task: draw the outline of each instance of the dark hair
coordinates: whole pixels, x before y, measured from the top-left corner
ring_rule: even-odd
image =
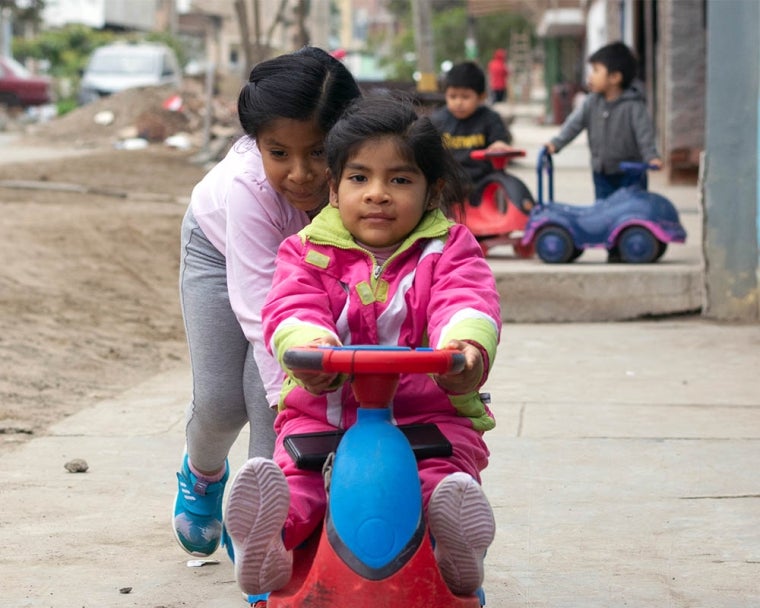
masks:
[[[638,68],[637,59],[629,47],[623,43],[618,41],[609,44],[602,47],[590,55],[588,59],[588,63],[597,63],[602,65],[607,69],[608,73],[619,72],[621,75],[621,85],[623,89],[628,88],[637,74]]]
[[[412,100],[381,94],[374,94],[354,101],[330,131],[325,144],[328,167],[333,180],[339,180],[346,164],[362,144],[369,140],[389,137],[395,140],[399,151],[406,160],[418,166],[423,174],[429,187],[436,185],[439,180],[444,180],[439,206],[445,214],[451,205],[463,201],[467,195],[465,187],[467,181],[464,172],[444,144],[441,135],[428,117],[417,114]]]
[[[447,72],[444,82],[444,88],[452,87],[473,89],[479,96],[486,91],[486,83],[485,74],[482,68],[474,62],[470,61],[466,61],[455,65]]]
[[[279,56],[259,63],[252,68],[248,81],[240,92],[238,100],[238,113],[241,125],[246,133],[255,138],[260,130],[278,118],[305,120],[314,119],[326,134],[349,103],[361,95],[360,89],[348,69],[340,62],[322,49],[306,46],[295,52]]]

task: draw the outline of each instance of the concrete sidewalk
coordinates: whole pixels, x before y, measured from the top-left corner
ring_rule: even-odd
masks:
[[[487,604],[493,608],[524,607],[735,608],[760,606],[760,417],[760,326],[717,325],[695,318],[657,322],[505,325],[501,349],[489,383],[499,424],[486,436],[493,454],[483,482],[495,510],[499,531],[487,557]],[[2,508],[0,518],[2,605],[7,607],[98,608],[123,607],[243,607],[228,560],[221,550],[214,557],[221,563],[190,569],[170,530],[170,513],[176,486],[174,475],[183,447],[183,414],[190,386],[188,369],[181,365],[111,400],[96,403],[0,459]],[[63,465],[72,458],[84,458],[91,467],[85,474],[68,474]],[[230,459],[233,470],[243,462],[246,438],[241,436]]]

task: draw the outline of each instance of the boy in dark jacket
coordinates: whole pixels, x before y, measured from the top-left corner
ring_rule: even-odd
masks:
[[[453,65],[445,77],[445,91],[446,105],[436,110],[430,117],[457,161],[465,170],[474,186],[483,178],[495,170],[489,161],[477,161],[470,158],[470,152],[479,149],[509,149],[510,137],[500,115],[484,104],[486,97],[486,79],[484,71],[474,62],[469,61]]]
[[[658,168],[663,166],[656,148],[653,127],[643,95],[634,84],[637,68],[637,61],[631,50],[621,42],[614,42],[599,49],[587,58],[592,68],[588,80],[589,94],[581,105],[573,111],[564,123],[558,136],[545,145],[550,154],[557,153],[577,136],[583,129],[587,129],[596,199],[606,198],[619,188],[637,184],[645,190],[648,185],[646,173],[624,173],[619,166],[621,162],[646,162]]]

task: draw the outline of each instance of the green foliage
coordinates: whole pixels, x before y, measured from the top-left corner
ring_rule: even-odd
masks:
[[[415,54],[415,48],[414,33],[411,28],[406,28],[397,35],[392,44],[392,51],[391,58],[379,58],[380,65],[387,69],[391,80],[405,81],[412,82],[414,73],[417,69]]]
[[[465,60],[465,42],[467,30],[467,10],[463,8],[457,8],[437,14],[433,20],[433,32],[435,59],[438,65],[445,60],[457,63]]]
[[[387,5],[387,10],[397,18],[401,18],[411,13],[412,0],[388,0]],[[450,9],[461,7],[466,4],[466,0],[430,0],[430,4],[431,12],[446,11]]]
[[[388,71],[390,80],[413,82],[413,75],[416,69],[416,63],[414,59],[415,43],[410,0],[389,0],[388,9],[400,24],[399,32],[391,43],[391,54],[387,57],[378,55],[379,65]],[[367,50],[373,51],[374,47]]]
[[[111,32],[98,31],[82,25],[71,25],[64,28],[46,31],[34,38],[26,39],[17,37],[13,39],[12,50],[14,56],[22,62],[29,58],[37,60],[46,60],[50,66],[49,71],[52,76],[58,78],[78,78],[80,72],[85,66],[91,52],[97,47],[108,43],[114,40],[115,36]]]
[[[411,0],[388,0],[387,5],[387,9],[397,20],[403,20],[407,17],[411,18]]]
[[[504,12],[481,17],[475,20],[475,26],[480,62],[485,66],[497,48],[505,48],[508,52],[510,39],[512,32],[531,32],[531,43],[535,46],[534,28],[531,22],[521,14]]]
[[[468,12],[461,2],[450,2],[446,0],[433,0],[435,10],[432,19],[435,61],[438,65],[447,60],[456,63],[466,60],[465,42],[468,32]],[[517,31],[533,31],[533,26],[525,16],[514,12],[502,12],[475,18],[473,27],[478,53],[478,60],[481,65],[486,66],[496,48],[504,48],[508,50],[511,33]],[[401,20],[403,26],[393,43],[393,54],[383,62],[390,71],[393,79],[404,80],[410,79],[417,66],[406,59],[410,54],[414,54],[416,49],[410,4],[408,0],[392,0],[390,6],[397,18]],[[445,6],[454,7],[444,10]]]
[[[62,116],[78,107],[78,104],[75,98],[70,97],[65,99],[60,100],[56,103],[57,113],[58,116]]]

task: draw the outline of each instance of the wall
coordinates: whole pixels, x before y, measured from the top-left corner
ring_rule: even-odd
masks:
[[[704,4],[700,2],[685,2],[677,0],[666,0],[658,3],[659,16],[658,20],[661,38],[659,49],[658,64],[664,68],[664,78],[660,79],[661,93],[659,108],[667,119],[660,123],[661,133],[660,149],[664,159],[667,163],[671,181],[696,183],[700,153],[704,148],[706,30]]]
[[[706,297],[704,316],[721,320],[742,321],[760,321],[760,305],[758,295],[759,191],[758,163],[760,116],[758,108],[760,97],[760,4],[755,0],[734,0],[730,3],[719,0],[708,0],[706,151],[704,174],[704,238]]]
[[[102,28],[107,24],[115,25],[129,29],[152,31],[155,27],[155,19],[157,8],[157,0],[48,0],[43,15],[44,22],[49,26],[62,26],[68,23],[80,23],[95,28]]]

